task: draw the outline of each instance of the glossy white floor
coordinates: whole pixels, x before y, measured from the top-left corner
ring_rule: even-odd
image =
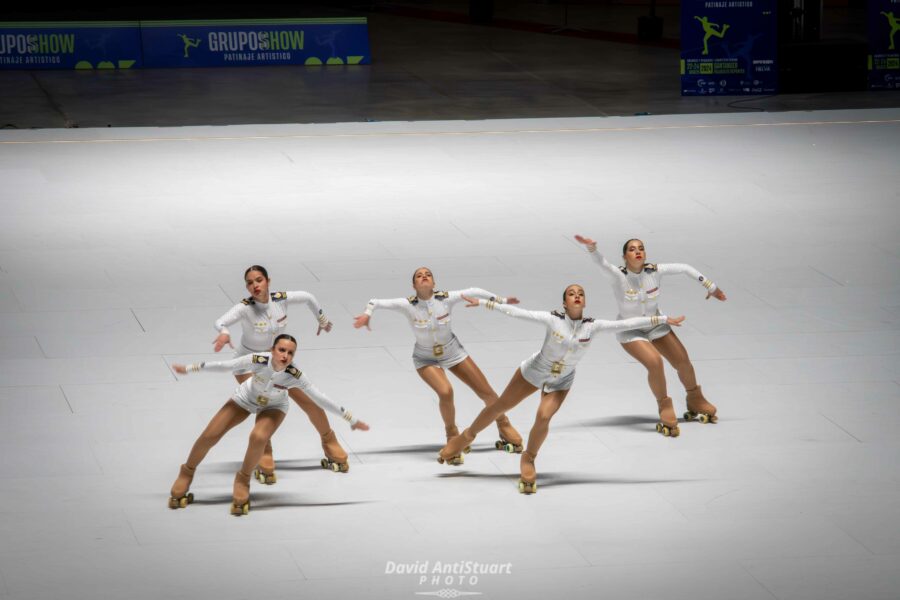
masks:
[[[475,594],[488,598],[888,599],[900,590],[900,383],[897,336],[900,325],[900,170],[900,110],[596,119],[0,132],[0,466],[0,599],[89,598],[405,598]],[[729,302],[704,301],[704,289],[688,279],[667,279],[662,306],[689,319],[680,331],[708,397],[721,408],[718,425],[684,424],[676,441],[654,434],[655,407],[642,371],[609,335],[596,341],[538,459],[540,491],[530,498],[516,493],[518,458],[493,451],[494,431],[487,430],[462,468],[441,467],[433,459],[444,435],[435,398],[412,370],[412,335],[399,315],[376,312],[371,333],[350,327],[368,298],[407,296],[413,269],[430,265],[443,289],[476,286],[521,297],[524,307],[553,310],[566,283],[583,282],[593,316],[614,317],[614,302],[597,269],[572,239],[574,232],[594,236],[611,257],[628,236],[646,240],[651,261],[689,262],[722,285]],[[229,375],[211,373],[176,379],[171,362],[211,359],[212,321],[243,295],[242,272],[251,262],[269,266],[274,289],[304,289],[316,294],[337,326],[319,338],[304,307],[291,309],[291,331],[302,338],[298,364],[322,389],[373,425],[367,434],[333,422],[353,465],[346,476],[320,470],[318,437],[296,406],[275,439],[280,479],[275,487],[253,486],[253,512],[239,519],[228,515],[232,478],[244,450],[249,424],[242,425],[213,450],[194,481],[197,502],[186,510],[166,509],[169,487],[193,440],[233,387]],[[459,306],[454,329],[498,391],[544,336],[539,326]],[[471,562],[506,565],[502,573],[434,580],[432,570]],[[462,384],[455,386],[459,424],[467,424],[480,403]],[[532,396],[510,415],[526,433],[537,404]],[[670,390],[683,410],[683,391],[670,370]],[[428,575],[390,573],[398,563]]]

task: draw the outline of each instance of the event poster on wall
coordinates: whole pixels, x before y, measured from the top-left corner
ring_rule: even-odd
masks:
[[[681,7],[681,57],[680,66],[682,95],[737,95],[772,94],[777,92],[777,28],[775,0],[683,0]]]
[[[869,51],[868,60],[869,88],[873,90],[900,89],[900,0],[868,0],[868,39]]]
[[[0,69],[120,69],[139,68],[141,64],[141,31],[139,22],[14,22],[0,24]]]
[[[196,67],[274,65],[315,65],[370,64],[370,54],[366,18],[231,20],[199,21],[141,21],[145,67]]]

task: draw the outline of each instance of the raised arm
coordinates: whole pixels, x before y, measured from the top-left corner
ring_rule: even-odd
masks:
[[[624,276],[619,268],[608,262],[602,253],[597,249],[597,245],[595,240],[578,235],[575,235],[575,239],[586,247],[592,260],[600,266],[605,277],[611,281],[620,281]]]
[[[704,277],[700,272],[690,265],[681,263],[669,263],[667,264],[657,264],[657,271],[660,275],[681,274],[688,276],[690,278],[700,282],[708,291],[707,299],[711,296],[723,301],[727,298],[714,282]]]
[[[647,317],[636,317],[619,320],[596,320],[592,321],[592,331],[612,331],[636,329],[641,329],[650,327],[654,327],[661,324],[668,324],[672,326],[680,326],[685,317],[670,317],[663,315],[655,315]]]
[[[307,304],[314,317],[318,322],[319,326],[317,335],[323,330],[329,333],[332,328],[332,323],[325,315],[314,295],[308,292],[302,291],[291,291],[284,292],[286,301],[291,304],[299,303],[303,303]]]

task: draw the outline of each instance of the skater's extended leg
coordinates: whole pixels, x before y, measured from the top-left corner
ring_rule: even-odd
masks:
[[[440,460],[448,460],[453,457],[459,456],[465,446],[470,445],[477,435],[500,416],[513,408],[537,389],[523,377],[520,370],[517,368],[506,388],[497,401],[485,407],[479,414],[470,426],[461,435],[454,438],[440,451]]]
[[[686,350],[674,332],[671,332],[661,338],[653,341],[654,346],[676,370],[687,393],[687,412],[684,418],[691,420],[700,415],[703,422],[716,422],[716,407],[707,401],[703,395],[700,387],[697,382],[695,372]]]
[[[237,405],[233,400],[229,400],[214,416],[194,444],[185,463],[189,468],[196,468],[205,457],[208,452],[224,435],[228,431],[242,422],[249,416],[249,412]]]
[[[680,434],[671,398],[668,396],[662,356],[656,346],[649,342],[642,340],[622,344],[624,349],[647,369],[648,375],[648,382],[658,404],[659,421],[656,428],[658,432],[666,436],[676,437]]]
[[[469,357],[449,370],[473,390],[480,399],[487,405],[496,402],[499,398],[480,369],[471,358]],[[504,414],[499,416],[496,420],[500,440],[496,443],[497,448],[520,453],[522,449],[522,437]]]
[[[258,464],[262,456],[267,443],[283,421],[286,415],[285,413],[279,410],[265,410],[257,414],[256,422],[250,434],[248,445],[241,471],[244,473],[251,473]]]
[[[673,330],[664,336],[653,341],[652,344],[658,351],[672,366],[677,371],[679,378],[686,390],[694,389],[697,385],[694,368],[688,355],[687,351]]]
[[[552,418],[560,408],[568,393],[568,389],[544,394],[543,393],[538,408],[534,424],[529,434],[527,444],[527,451],[534,457],[536,457],[549,432],[549,426]]]
[[[435,366],[426,366],[416,370],[420,377],[434,390],[438,397],[439,401],[439,409],[441,417],[447,430],[456,426],[455,417],[454,392],[449,380],[442,368]]]
[[[638,340],[621,345],[626,352],[634,358],[646,368],[648,373],[648,383],[657,401],[668,396],[663,362],[661,354],[652,343],[642,340]]]
[[[188,493],[196,468],[205,457],[210,449],[217,443],[226,432],[244,420],[250,414],[238,406],[233,400],[229,400],[214,416],[194,444],[185,463],[181,465],[178,476],[172,486],[170,491],[169,508],[184,508],[193,501],[193,494]]]

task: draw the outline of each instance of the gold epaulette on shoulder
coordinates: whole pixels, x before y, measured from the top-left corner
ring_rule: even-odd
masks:
[[[282,301],[287,299],[287,295],[286,292],[272,292],[270,295],[272,301]]]
[[[245,305],[250,305],[255,303],[255,302],[251,296],[250,298],[246,298],[241,300],[241,303]]]
[[[646,271],[652,272],[657,271],[657,265],[652,263],[645,263],[644,268],[645,272]]]
[[[284,370],[288,373],[298,379],[299,379],[302,374],[295,366],[291,365],[290,365]]]
[[[618,267],[618,268],[625,276],[628,273],[626,267],[622,266]]]
[[[594,318],[586,317],[587,318],[583,318],[582,321],[584,323],[590,323],[594,321]]]
[[[419,301],[417,296],[415,295],[413,295],[408,297],[408,301],[413,305],[416,305],[418,302]]]
[[[434,294],[435,297],[442,300],[446,300],[449,296],[449,292],[445,291],[435,291]]]
[[[551,314],[561,319],[564,319],[565,317],[566,316],[558,311],[552,311]]]
[[[261,355],[254,354],[252,360],[253,364],[268,364],[269,362],[269,357]]]

